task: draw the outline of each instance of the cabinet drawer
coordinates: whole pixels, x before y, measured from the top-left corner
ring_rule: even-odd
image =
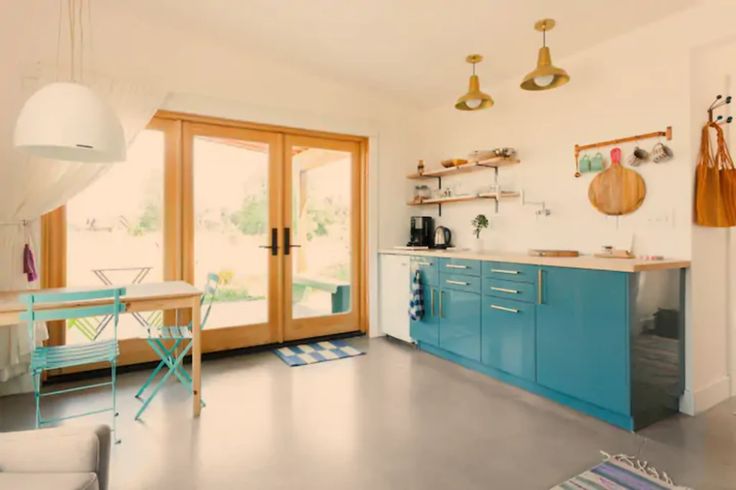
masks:
[[[438,281],[439,259],[432,257],[413,257],[411,260],[411,273],[413,279],[414,272],[417,270],[421,271],[422,279],[423,284],[436,286]]]
[[[451,289],[476,293],[480,294],[481,290],[480,283],[480,278],[476,277],[457,274],[448,274],[442,273],[440,276],[440,280],[439,287],[442,289]]]
[[[504,280],[521,282],[536,283],[538,267],[534,265],[530,265],[496,262],[484,262],[483,269],[483,273],[484,277],[490,277]]]
[[[481,276],[481,261],[449,258],[440,258],[440,271],[443,273],[459,274],[475,276]]]
[[[531,283],[509,281],[492,278],[485,278],[483,285],[483,294],[489,296],[505,299],[533,303],[537,301],[537,295],[536,286]]]
[[[535,381],[536,364],[535,353],[535,305],[493,298],[485,297],[482,304],[482,362],[486,364],[519,377]]]

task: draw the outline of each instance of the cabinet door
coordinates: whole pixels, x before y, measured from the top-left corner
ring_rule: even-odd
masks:
[[[480,295],[475,293],[457,290],[441,289],[439,302],[440,326],[440,347],[451,352],[467,358],[480,361]]]
[[[483,298],[482,311],[482,362],[488,365],[525,379],[535,380],[535,308],[533,304],[518,302],[487,296]]]
[[[410,274],[409,257],[401,255],[382,254],[380,260],[379,279],[380,283],[379,292],[379,314],[380,326],[384,334],[409,342],[412,341],[409,334],[410,326],[410,320],[407,312],[410,298],[410,281],[405,280]]]
[[[439,293],[436,287],[423,284],[422,288],[424,300],[424,314],[421,320],[411,320],[410,325],[410,335],[415,341],[428,343],[437,346],[439,345]]]
[[[537,382],[547,387],[619,413],[629,413],[630,409],[628,357],[628,282],[626,273],[565,268],[543,267],[541,304],[537,304]]]

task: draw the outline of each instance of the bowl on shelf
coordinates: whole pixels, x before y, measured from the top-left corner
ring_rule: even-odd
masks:
[[[468,160],[464,159],[446,159],[448,160],[443,160],[441,163],[443,167],[447,168],[458,167],[464,165],[468,163]]]
[[[474,162],[482,161],[487,160],[496,156],[495,150],[476,150],[471,153],[468,156],[469,161]]]
[[[510,158],[514,156],[516,154],[516,150],[514,148],[508,147],[504,147],[502,148],[498,148],[494,149],[494,153],[496,157],[506,158]]]

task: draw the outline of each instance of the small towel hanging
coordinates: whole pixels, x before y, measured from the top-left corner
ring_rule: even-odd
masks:
[[[23,272],[26,276],[28,282],[35,282],[38,278],[32,245],[33,242],[31,234],[30,225],[28,221],[24,220],[21,222],[23,229],[25,243],[23,251]]]
[[[409,308],[409,315],[412,320],[417,321],[422,319],[424,314],[424,305],[423,292],[421,282],[421,272],[417,270],[412,278],[410,303]]]

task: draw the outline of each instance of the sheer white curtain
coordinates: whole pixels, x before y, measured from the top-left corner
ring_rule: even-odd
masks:
[[[37,267],[39,265],[40,251],[38,247],[39,219],[41,215],[62,205],[105,173],[111,166],[106,164],[62,162],[30,157],[14,148],[12,142],[12,132],[5,130],[0,143],[0,181],[2,188],[0,195],[0,290],[14,290],[38,287],[37,283],[29,283],[23,271],[23,248],[26,243],[32,245]],[[166,95],[162,89],[104,77],[97,76],[85,79],[86,84],[92,88],[112,106],[122,123],[129,146],[163,103]],[[26,373],[31,348],[24,324],[11,327],[0,327],[0,395],[23,388],[24,383],[17,379],[3,387],[3,383]],[[1,117],[15,120],[24,100],[38,88],[54,79],[46,75],[40,75],[29,82],[26,78],[14,111],[6,111]],[[39,338],[46,338],[45,326],[40,326]],[[5,128],[12,127],[6,120]]]

